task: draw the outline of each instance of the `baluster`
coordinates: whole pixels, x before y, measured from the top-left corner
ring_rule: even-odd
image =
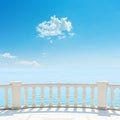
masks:
[[[50,86],[49,91],[50,97],[49,95],[50,98],[49,105],[51,108],[52,104],[52,86]]]
[[[32,87],[32,91],[33,89],[32,93],[33,101],[32,103],[33,107],[36,107],[36,88],[34,87]]]
[[[58,106],[60,106],[60,95],[61,97],[60,93],[61,95],[61,90],[59,89],[61,89],[59,85],[58,88]]]
[[[5,90],[5,108],[8,108],[8,87],[6,87]]]
[[[77,99],[78,95],[77,90],[79,88],[75,87],[74,88],[74,106],[77,107]]]
[[[91,87],[91,108],[94,108],[94,87]]]
[[[113,109],[114,107],[114,89],[115,88],[111,87],[111,107],[109,108]]]
[[[69,86],[66,86],[66,106],[69,107]]]
[[[41,86],[41,105],[43,108],[44,104],[44,86]]]
[[[85,86],[83,86],[83,90],[82,97],[82,106],[85,107],[86,105],[85,106],[85,101],[86,95]]]
[[[118,108],[120,111],[120,87],[119,90],[119,108]]]
[[[27,89],[29,88],[25,87],[24,86],[25,98],[24,99],[25,103],[25,107],[28,107],[28,93]]]

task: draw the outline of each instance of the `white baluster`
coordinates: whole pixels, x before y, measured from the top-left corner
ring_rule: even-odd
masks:
[[[69,86],[66,86],[66,106],[69,107]]]
[[[7,110],[8,106],[8,87],[6,87],[5,90],[5,107]]]
[[[91,87],[91,108],[94,108],[94,87]]]
[[[82,107],[85,107],[86,106],[85,101],[86,103],[85,98],[86,100],[86,95],[85,86],[83,86],[82,99]]]
[[[119,90],[119,108],[118,108],[120,111],[120,87]]]
[[[28,107],[28,88],[26,87],[24,87],[25,99],[24,97],[25,104],[25,108]]]
[[[49,96],[50,94],[49,98],[50,97],[49,105],[51,108],[52,104],[52,86],[50,86],[49,91]]]
[[[111,107],[109,108],[113,109],[114,107],[114,88],[111,87]]]
[[[77,91],[77,87],[74,87],[74,107],[77,107],[77,99],[78,95]]]
[[[32,87],[32,91],[33,103],[33,107],[36,107],[36,88],[34,87]]]
[[[44,86],[41,86],[41,107],[44,107]]]
[[[59,85],[58,88],[58,106],[60,106],[60,98],[61,94],[60,96],[61,93],[61,89]]]

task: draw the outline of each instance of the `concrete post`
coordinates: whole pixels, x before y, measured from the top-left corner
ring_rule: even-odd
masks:
[[[22,82],[11,82],[12,90],[12,109],[17,109],[21,108],[21,88]]]
[[[97,83],[98,89],[98,109],[106,109],[107,97],[107,92],[108,82],[99,82]]]

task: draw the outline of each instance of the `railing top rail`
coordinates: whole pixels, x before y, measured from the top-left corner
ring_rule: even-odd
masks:
[[[0,85],[0,88],[5,88],[10,87],[10,84],[6,85]]]
[[[109,87],[112,88],[120,88],[120,85],[114,85],[110,84]]]
[[[21,86],[25,87],[24,86],[28,87],[32,86],[36,87],[36,86],[40,87],[41,86],[49,86],[47,87],[54,86],[59,87],[60,86],[64,86],[62,87],[66,86],[67,88],[67,86],[74,87],[95,87],[99,84],[84,84],[70,83],[41,83],[37,84],[33,83],[32,84],[26,83],[21,83]],[[110,84],[108,84],[108,87],[113,88],[120,88],[120,85]],[[11,86],[11,82],[10,84],[0,84],[0,88],[6,87],[4,88],[9,87]]]
[[[68,87],[95,87],[97,85],[95,84],[69,84],[57,83],[53,83],[47,84],[49,83],[45,84],[22,84],[23,87],[26,87],[24,86],[28,87],[35,86],[33,87],[40,86],[46,86],[51,87],[52,86],[53,87],[57,87],[61,86],[65,87],[63,86]]]

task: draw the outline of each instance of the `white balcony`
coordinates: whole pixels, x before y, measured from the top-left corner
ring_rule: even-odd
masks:
[[[119,109],[120,111],[120,85],[112,85],[107,82],[99,82],[95,84],[42,84],[26,84],[19,82],[13,82],[7,85],[0,85],[0,110],[1,108],[0,115],[0,120],[12,119],[29,120],[37,119],[42,120],[49,120],[47,119],[54,120],[79,120],[80,118],[85,120],[89,119],[116,119],[118,118],[120,114]]]

